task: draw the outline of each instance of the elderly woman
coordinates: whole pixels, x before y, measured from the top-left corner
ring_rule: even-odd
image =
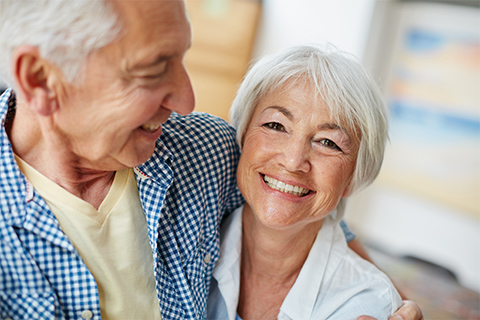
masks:
[[[369,315],[379,319],[387,319],[401,305],[401,298],[387,276],[349,249],[339,223],[344,213],[346,197],[375,180],[381,166],[387,134],[387,116],[379,90],[356,60],[335,50],[325,50],[311,46],[299,46],[262,59],[249,70],[234,101],[231,111],[232,119],[242,151],[237,174],[238,185],[246,201],[245,205],[227,218],[222,227],[221,257],[215,269],[209,300],[208,319],[355,319],[361,315]]]

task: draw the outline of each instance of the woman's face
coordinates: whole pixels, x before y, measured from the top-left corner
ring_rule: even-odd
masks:
[[[349,195],[349,185],[355,167],[358,150],[359,138],[351,129],[343,127],[331,119],[328,108],[320,97],[315,98],[312,88],[308,85],[296,84],[292,86],[287,85],[279,89],[272,91],[260,100],[245,133],[241,158],[239,164],[237,176],[239,187],[255,217],[265,225],[272,228],[283,228],[303,225],[321,220],[332,212],[341,198]]]

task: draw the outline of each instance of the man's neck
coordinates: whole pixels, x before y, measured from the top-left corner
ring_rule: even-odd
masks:
[[[75,156],[69,149],[68,144],[62,141],[62,137],[55,137],[55,134],[45,135],[42,131],[38,119],[24,106],[17,106],[15,117],[5,126],[15,154],[46,177],[74,195],[89,203],[94,207],[98,209],[108,193],[113,182],[115,171],[109,171],[95,170],[82,165],[82,161]]]

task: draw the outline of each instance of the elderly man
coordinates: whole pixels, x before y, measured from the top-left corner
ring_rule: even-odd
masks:
[[[191,43],[191,33],[183,1],[35,1],[1,0],[0,5],[0,71],[12,87],[0,97],[0,258],[0,318],[25,319],[109,319],[200,319],[205,317],[206,298],[214,265],[219,257],[218,228],[222,216],[243,203],[234,180],[239,153],[232,128],[219,119],[203,114],[188,115],[194,108],[194,98],[190,82],[182,60]]]
[[[183,1],[0,1],[2,73],[15,88],[15,93],[9,89],[1,98],[2,131],[1,135],[0,230],[0,318],[27,319],[77,318],[147,319],[195,319],[202,317],[214,263],[218,257],[217,226],[223,212],[231,210],[242,202],[235,186],[234,174],[238,153],[232,129],[224,123],[203,114],[182,118],[194,108],[194,98],[190,82],[182,60],[191,43],[191,33]]]

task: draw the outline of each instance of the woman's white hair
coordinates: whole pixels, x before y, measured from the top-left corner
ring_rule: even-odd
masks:
[[[297,46],[262,58],[249,69],[237,93],[230,111],[231,122],[237,130],[237,139],[240,146],[251,118],[260,99],[268,93],[286,84],[290,85],[294,83],[309,84],[315,88],[317,96],[324,100],[330,111],[332,118],[351,129],[358,130],[360,137],[360,143],[358,156],[350,188],[352,192],[368,185],[375,179],[378,174],[382,164],[385,146],[388,134],[387,112],[379,89],[375,82],[366,72],[358,60],[351,55],[340,51],[329,45],[323,48],[315,46]],[[336,211],[343,211],[344,201],[340,201]]]
[[[13,72],[11,63],[14,50],[21,45],[29,45],[37,47],[41,56],[57,66],[63,73],[68,82],[82,82],[82,68],[87,57],[90,53],[112,42],[120,31],[117,14],[113,10],[111,3],[101,0],[0,0],[0,73],[9,86],[14,86]]]

